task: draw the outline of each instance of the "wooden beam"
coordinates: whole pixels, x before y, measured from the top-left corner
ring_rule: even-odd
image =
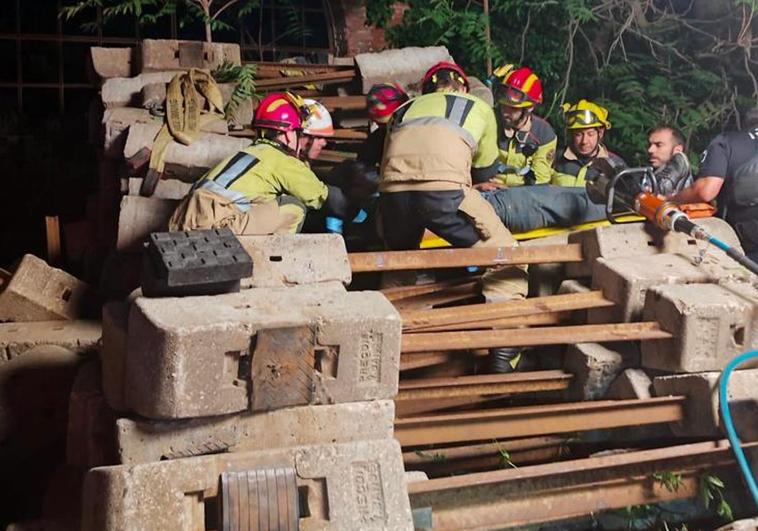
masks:
[[[357,96],[325,96],[317,98],[319,102],[326,106],[329,111],[340,110],[357,110],[366,109],[367,105],[366,96],[359,95]]]
[[[523,327],[544,326],[553,326],[563,324],[570,324],[574,319],[576,313],[572,311],[564,312],[551,312],[497,319],[437,326],[420,329],[407,330],[406,333],[410,334],[432,332],[439,332],[473,330],[502,329],[510,329]]]
[[[474,285],[481,279],[478,277],[466,277],[431,283],[392,287],[379,290],[389,300],[393,302],[400,299],[442,291],[454,287],[465,285]],[[472,287],[472,293],[474,292]]]
[[[471,266],[491,266],[578,262],[582,261],[582,252],[580,243],[563,245],[524,246],[516,247],[482,247],[459,249],[434,249],[428,250],[349,253],[349,259],[353,273],[368,272],[462,267]]]
[[[448,350],[463,350],[479,348],[516,347],[582,343],[585,342],[606,342],[629,341],[648,339],[665,339],[673,337],[671,333],[662,330],[657,322],[568,326],[497,330],[440,332],[432,333],[402,334],[402,352],[406,353]]]
[[[268,90],[281,89],[311,84],[332,84],[348,82],[352,81],[356,76],[356,71],[350,70],[310,74],[302,76],[292,76],[284,78],[258,79],[255,83],[256,89]]]
[[[56,266],[62,264],[62,253],[60,228],[58,216],[45,216],[46,238],[47,262],[51,265]]]
[[[401,312],[404,329],[421,331],[445,325],[470,324],[485,325],[494,320],[555,312],[613,306],[614,303],[604,298],[600,290],[586,293],[566,294],[486,304],[479,304],[436,309]]]
[[[395,399],[396,402],[425,399],[430,400],[446,398],[527,393],[558,390],[566,389],[574,375],[560,370],[549,370],[507,374],[490,374],[458,377],[452,378],[424,378],[400,381],[399,392]]]

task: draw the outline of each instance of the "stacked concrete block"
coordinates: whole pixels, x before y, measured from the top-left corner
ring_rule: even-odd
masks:
[[[341,292],[321,293],[308,287],[273,289],[253,289],[226,295],[177,299],[137,299],[130,310],[126,355],[123,378],[124,400],[127,409],[150,418],[183,418],[222,414],[253,409],[267,409],[270,401],[289,405],[332,403],[390,398],[397,392],[401,322],[393,306],[380,294],[368,292],[356,293]],[[282,383],[304,371],[302,384],[277,392],[277,377]],[[105,358],[105,370],[119,365],[117,361]],[[249,378],[252,364],[253,378],[267,374],[271,377],[257,380]]]
[[[393,438],[394,404],[399,375],[401,318],[389,301],[377,292],[348,292],[343,285],[351,278],[343,241],[333,236],[314,236],[242,238],[254,259],[254,275],[249,283],[268,287],[248,287],[233,294],[177,298],[136,298],[107,304],[103,310],[102,383],[84,370],[72,394],[69,439],[76,450],[69,451],[69,463],[82,466],[115,465],[90,470],[85,489],[83,529],[161,529],[234,526],[238,515],[228,507],[261,514],[302,529],[413,529],[400,448]],[[256,500],[260,499],[279,500],[259,504]]]
[[[165,231],[168,225],[168,221],[179,202],[175,200],[135,196],[124,196],[121,201],[118,228],[118,238],[116,247],[120,251],[140,252],[143,243],[148,239],[150,233]]]
[[[693,264],[690,258],[673,254],[659,254],[651,256],[635,256],[609,259],[601,258],[596,261],[594,268],[592,282],[593,289],[602,290],[604,297],[615,303],[615,307],[589,310],[587,319],[591,323],[632,322],[641,320],[647,291],[652,287],[667,284],[702,283],[717,281],[712,275]]]
[[[631,399],[651,399],[652,381],[644,370],[636,368],[630,368],[623,371],[613,382],[606,393],[605,398],[610,399],[622,400]]]
[[[719,388],[721,372],[705,372],[654,377],[653,386],[656,396],[666,396],[671,395],[687,397],[685,417],[681,422],[672,425],[672,431],[679,436],[688,437],[721,437],[725,433],[719,407]],[[758,409],[758,368],[733,371],[729,379],[728,394],[731,414],[737,431],[742,441],[758,441],[758,426],[755,421],[755,416]]]
[[[43,260],[33,255],[24,255],[10,278],[0,286],[0,321],[43,321],[76,319],[84,313],[90,301],[91,294],[88,285],[62,270],[51,267]]]
[[[152,72],[168,70],[186,70],[193,68],[212,70],[226,62],[237,66],[241,65],[241,53],[239,44],[225,43],[213,43],[193,41],[144,39],[141,45],[141,66],[142,72]]]
[[[596,400],[604,397],[611,385],[620,373],[628,368],[638,367],[640,358],[638,346],[632,343],[615,343],[611,345],[605,345],[597,343],[580,343],[569,347],[564,357],[564,369],[574,375],[571,385],[567,391],[568,399],[577,401],[588,400]]]
[[[239,519],[247,519],[247,513],[264,516],[266,522],[277,522],[276,529],[327,529],[342,530],[363,529],[410,530],[413,526],[399,444],[393,439],[307,446],[195,457],[130,466],[126,465],[92,469],[85,480],[82,530],[153,529],[205,529],[208,521],[213,529],[239,528]],[[281,512],[299,508],[286,527],[280,524]],[[250,477],[270,475],[282,478],[268,482],[249,482]],[[238,515],[227,509],[237,505],[244,514]],[[285,476],[290,477],[291,488],[286,488]]]
[[[644,341],[642,348],[642,365],[648,368],[677,372],[721,371],[731,359],[742,352],[758,348],[758,292],[749,285],[732,284],[720,285],[715,284],[693,285],[659,285],[648,292],[644,310],[644,319],[657,321],[663,329],[672,333],[674,338],[658,341]]]
[[[635,256],[649,256],[662,253],[670,253],[693,257],[699,256],[705,248],[707,254],[717,254],[722,252],[712,247],[706,249],[706,244],[680,233],[662,231],[649,223],[629,223],[602,227],[569,234],[568,242],[582,245],[583,262],[566,264],[567,276],[575,278],[592,276],[595,262],[599,258],[611,259]],[[717,218],[709,218],[696,221],[712,234],[733,247],[741,249],[736,232],[724,221]]]
[[[352,275],[344,240],[340,235],[330,234],[305,234],[295,235],[243,236],[238,237],[243,247],[253,259],[253,276],[248,283],[252,287],[269,287],[317,284],[328,282],[337,282],[347,285],[351,282]]]

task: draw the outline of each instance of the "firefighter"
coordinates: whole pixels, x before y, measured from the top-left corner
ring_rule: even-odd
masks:
[[[422,95],[406,103],[395,111],[388,125],[387,139],[380,171],[379,198],[380,221],[385,245],[392,250],[416,250],[427,228],[457,247],[494,246],[514,247],[518,244],[499,219],[491,206],[472,186],[472,177],[485,180],[495,176],[497,169],[497,124],[492,108],[478,98],[468,94],[469,83],[465,72],[455,63],[443,62],[432,66],[423,77]],[[487,301],[502,301],[525,298],[528,289],[526,267],[503,267],[486,272],[483,277],[482,291]],[[519,357],[519,349],[493,349],[493,358],[504,371],[513,370]],[[415,272],[412,277],[394,278],[391,284],[415,282]]]
[[[566,127],[566,136],[568,145],[555,162],[551,180],[553,185],[584,188],[586,175],[591,163],[598,158],[606,159],[614,166],[626,166],[624,159],[607,149],[603,142],[606,131],[611,128],[611,123],[608,119],[609,110],[591,101],[581,99],[577,104],[564,104],[563,110]]]
[[[376,126],[359,150],[357,159],[368,166],[374,166],[378,167],[381,161],[386,134],[386,126],[395,110],[408,101],[409,97],[400,85],[396,83],[373,84],[367,95],[367,109],[369,118]]]
[[[745,113],[745,130],[724,133],[717,136],[712,140],[702,155],[699,171],[693,185],[674,195],[672,199],[680,203],[691,203],[717,201],[719,216],[726,220],[736,231],[746,255],[754,261],[758,260],[758,106]]]
[[[535,107],[543,101],[542,83],[538,76],[528,67],[519,67],[506,72],[499,83],[495,82],[494,89],[496,104],[498,111],[499,133],[498,144],[501,167],[499,175],[494,179],[495,183],[512,186],[550,183],[552,165],[556,150],[557,138],[553,129],[547,121],[534,114]],[[496,184],[488,183],[478,187],[484,190],[496,188]]]
[[[323,106],[307,106],[303,100],[289,93],[273,93],[262,100],[256,112],[253,124],[261,136],[250,146],[223,161],[203,176],[175,210],[169,222],[169,230],[186,230],[229,227],[235,234],[258,234],[295,233],[300,231],[308,208],[320,209],[330,195],[330,189],[316,177],[304,160],[308,154],[316,157],[325,143],[321,137],[333,134],[330,116]],[[340,194],[337,188],[332,195],[337,200]],[[317,111],[321,113],[317,119],[310,115]],[[309,128],[304,130],[304,122]]]

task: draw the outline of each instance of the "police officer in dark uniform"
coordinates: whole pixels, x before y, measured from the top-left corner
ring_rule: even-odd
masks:
[[[736,231],[746,255],[753,260],[758,260],[758,106],[745,114],[745,129],[740,132],[729,132],[718,135],[709,145],[702,155],[701,166],[694,184],[678,193],[672,199],[677,202],[684,203],[709,202],[716,199],[720,217],[724,218]]]

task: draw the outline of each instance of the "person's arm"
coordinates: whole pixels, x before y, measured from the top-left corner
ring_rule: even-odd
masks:
[[[715,200],[722,188],[724,181],[723,177],[705,176],[697,179],[691,186],[680,191],[671,198],[675,202],[682,204],[698,203],[703,202],[707,203]]]
[[[689,203],[708,202],[715,200],[721,190],[728,171],[729,147],[725,135],[718,135],[709,145],[702,155],[700,169],[697,178],[692,186],[688,187],[673,195],[671,199],[676,202],[685,204]]]
[[[553,173],[552,164],[555,156],[557,145],[557,138],[554,137],[552,140],[539,146],[531,159],[531,167],[535,177],[535,184],[549,184]]]
[[[472,158],[472,164],[471,175],[473,183],[482,183],[488,181],[497,174],[498,162],[497,129],[497,123],[493,110],[478,101],[475,105],[481,105],[485,107],[483,111],[484,127],[482,135],[478,143],[476,151]]]
[[[308,207],[312,209],[318,209],[322,207],[327,198],[329,192],[327,186],[302,162],[291,156],[289,161],[280,170],[279,178],[286,193],[292,195],[301,201]]]

